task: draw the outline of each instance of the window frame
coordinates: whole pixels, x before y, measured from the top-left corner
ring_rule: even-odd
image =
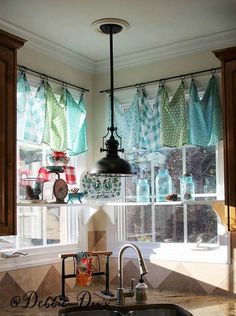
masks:
[[[197,262],[219,263],[230,264],[230,235],[226,227],[221,222],[216,210],[215,212],[217,216],[218,235],[219,237],[219,230],[225,230],[221,241],[218,245],[218,249],[214,249],[214,251],[193,251],[194,244],[187,241],[187,206],[196,204],[211,204],[215,202],[223,202],[224,175],[223,168],[219,168],[219,166],[223,166],[223,140],[216,145],[216,177],[217,181],[216,192],[216,200],[196,201],[190,201],[184,202],[180,201],[174,202],[155,202],[155,182],[154,163],[152,158],[151,163],[151,198],[150,203],[123,202],[115,207],[115,213],[114,217],[115,229],[111,230],[108,223],[107,230],[109,236],[107,239],[108,246],[113,252],[113,256],[118,256],[119,248],[123,245],[130,242],[125,239],[126,234],[125,211],[125,207],[129,205],[150,205],[152,216],[152,242],[141,242],[139,241],[131,242],[140,247],[144,258],[152,260],[184,261]],[[183,205],[184,238],[184,242],[169,243],[157,242],[154,241],[155,223],[155,208],[159,205]],[[128,259],[135,257],[133,253],[128,251],[126,255]],[[206,243],[200,243],[204,250],[210,245]],[[109,230],[113,237],[112,239],[109,234]],[[182,171],[186,171],[184,167]]]
[[[18,200],[16,207],[17,212],[16,216],[19,217],[19,207],[42,207],[41,213],[45,213],[47,208],[51,206],[65,208],[68,213],[70,213],[70,209],[77,207],[78,221],[78,231],[74,231],[74,236],[71,236],[68,226],[67,229],[67,241],[71,240],[71,242],[60,244],[46,244],[38,246],[28,247],[19,247],[19,230],[20,220],[17,221],[17,235],[13,236],[2,236],[0,242],[4,241],[8,242],[4,246],[0,248],[0,272],[1,272],[34,266],[38,266],[46,264],[53,264],[59,262],[58,253],[68,253],[77,251],[80,248],[86,249],[88,244],[87,239],[87,235],[88,231],[87,226],[83,222],[84,213],[81,207],[83,205],[73,204],[68,205],[54,204],[28,205],[21,203]],[[74,160],[73,165],[77,170],[76,175],[78,186],[80,182],[80,176],[87,168],[87,151],[78,156],[70,158]],[[35,94],[41,81],[40,77],[27,73],[27,78],[31,89],[31,93]],[[18,141],[15,145],[18,152],[18,146],[22,145],[37,148],[42,147],[44,151],[44,162],[46,162],[46,157],[45,153],[47,149],[51,150],[47,145],[43,144],[39,145],[27,142]],[[59,93],[59,89],[61,89],[61,84],[50,82],[50,84],[58,101],[60,97]],[[4,257],[4,253],[8,255],[14,253],[15,251],[26,252],[28,256]],[[76,100],[78,102],[80,98],[81,92],[69,87],[70,92]],[[67,226],[75,224],[72,220],[67,221]],[[9,238],[15,237],[15,242],[9,242]],[[11,246],[15,243],[15,247]],[[83,245],[81,242],[83,239]]]

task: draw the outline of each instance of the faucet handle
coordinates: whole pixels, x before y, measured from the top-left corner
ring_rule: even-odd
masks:
[[[130,291],[134,291],[134,286],[135,278],[131,278],[130,281],[131,282],[130,285]]]
[[[125,297],[133,297],[134,295],[134,284],[135,278],[131,278],[130,281],[131,281],[130,285],[130,289],[126,290],[122,289],[119,290],[122,290],[123,295],[123,299]]]

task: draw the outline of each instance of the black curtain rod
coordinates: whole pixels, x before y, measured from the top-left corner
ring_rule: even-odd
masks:
[[[176,79],[180,79],[184,80],[187,77],[189,77],[201,74],[206,72],[210,72],[214,74],[216,71],[221,69],[221,67],[216,67],[218,68],[213,68],[195,72],[179,75],[165,78],[159,79],[154,80],[145,82],[138,83],[124,86],[119,86],[121,87],[114,88],[114,91],[128,89],[128,88],[137,87],[141,87],[146,85],[150,85],[156,83],[164,83],[164,82]],[[107,90],[101,90],[100,93],[105,93],[103,92],[109,93],[110,91],[110,89],[105,89]]]
[[[70,86],[82,91],[83,92],[89,92],[89,90],[85,88],[69,83],[56,78],[37,71],[21,65],[17,65],[18,69],[23,71],[28,72],[28,71],[32,73],[36,74],[42,78],[43,79],[47,79],[47,78],[54,81],[62,83],[64,85]]]

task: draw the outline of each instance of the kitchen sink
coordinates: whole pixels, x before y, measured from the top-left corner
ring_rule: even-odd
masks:
[[[173,304],[154,304],[150,305],[143,305],[132,307],[127,307],[107,306],[100,309],[94,309],[88,308],[87,310],[83,308],[83,310],[79,307],[73,306],[75,307],[65,308],[59,311],[59,316],[117,316],[194,316],[188,311],[179,305]]]

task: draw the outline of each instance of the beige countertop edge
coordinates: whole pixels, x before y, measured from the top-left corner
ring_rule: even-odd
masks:
[[[177,292],[148,290],[148,301],[144,304],[150,306],[154,304],[175,304],[184,308],[193,314],[193,316],[231,316],[236,315],[236,299],[232,296],[221,296],[201,295],[197,295],[189,293],[185,293]],[[58,315],[58,311],[62,309],[62,307],[49,308],[41,307],[26,308],[24,307],[11,307],[10,303],[0,307],[0,316],[29,316],[42,316],[47,315],[54,316]],[[89,287],[68,293],[66,293],[69,298],[71,305],[75,305],[77,301],[76,296],[82,290],[89,290],[92,295],[92,302],[95,304],[101,304],[103,305],[108,304],[113,306],[117,306],[115,301],[105,301],[94,294],[102,289],[92,288]],[[125,305],[127,307],[132,307],[137,306],[134,298],[126,298]],[[43,301],[43,297],[39,299]]]

